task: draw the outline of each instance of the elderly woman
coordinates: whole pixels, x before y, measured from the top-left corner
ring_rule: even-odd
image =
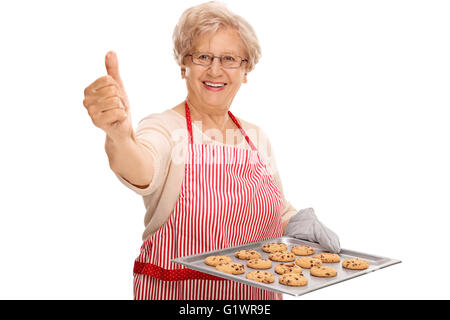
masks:
[[[144,222],[143,244],[134,266],[134,299],[280,299],[281,295],[191,270],[171,262],[175,258],[287,235],[317,242],[333,253],[339,251],[338,237],[318,221],[311,208],[298,211],[284,198],[280,178],[276,169],[268,140],[258,126],[234,116],[230,109],[233,99],[260,58],[260,48],[254,30],[243,18],[231,12],[221,3],[209,2],[188,9],[182,15],[173,34],[175,57],[187,87],[187,98],[178,105],[159,114],[152,114],[141,120],[135,132],[132,126],[129,103],[119,74],[117,57],[114,52],[108,52],[106,59],[107,76],[99,78],[85,89],[84,103],[94,124],[106,132],[105,148],[111,168],[123,183],[143,197],[146,210]]]

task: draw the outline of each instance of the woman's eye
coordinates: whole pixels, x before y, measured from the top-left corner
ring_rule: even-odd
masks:
[[[199,59],[204,60],[208,60],[211,58],[207,55],[201,55],[200,54]]]
[[[232,62],[236,60],[235,57],[231,56],[223,56],[222,60],[223,59],[225,61]]]

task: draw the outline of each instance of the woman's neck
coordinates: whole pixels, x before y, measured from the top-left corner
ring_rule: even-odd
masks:
[[[188,97],[187,101],[191,116],[192,121],[201,121],[203,128],[208,129],[214,128],[216,129],[223,130],[228,126],[231,119],[228,114],[228,107],[220,108],[214,107],[204,106],[191,102]]]

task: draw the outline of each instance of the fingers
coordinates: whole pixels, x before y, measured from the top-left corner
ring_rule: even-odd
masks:
[[[86,108],[88,112],[91,117],[96,114],[101,113],[114,109],[121,109],[125,111],[126,112],[127,111],[123,104],[121,99],[118,97],[112,97],[102,102],[104,103],[96,104],[92,104],[86,107]]]
[[[87,87],[85,88],[84,93],[85,96],[93,95],[97,93],[97,91],[105,87],[109,86],[114,85],[118,88],[120,87],[116,81],[110,76],[108,75],[109,76],[104,76],[97,79],[91,84]]]
[[[127,109],[127,98],[124,94],[123,90],[118,87],[116,83],[102,82],[94,86],[89,89],[89,86],[85,91],[85,98],[83,101],[84,106],[89,109],[95,105],[99,107],[111,107],[111,101],[117,101],[116,106],[121,106]],[[118,99],[111,99],[116,98]]]
[[[94,114],[91,115],[91,118],[94,124],[95,125],[100,128],[105,130],[109,126],[110,126],[114,123],[121,122],[127,119],[128,115],[124,109],[118,108],[113,108],[102,112],[98,112]]]
[[[85,97],[85,100],[89,103],[101,102],[102,101],[115,96],[122,96],[122,93],[120,89],[115,85],[108,85],[97,90],[93,93],[90,94]]]

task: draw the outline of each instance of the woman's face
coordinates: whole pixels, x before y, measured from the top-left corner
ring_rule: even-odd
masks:
[[[188,92],[188,99],[190,103],[199,108],[202,108],[214,113],[215,109],[219,113],[228,110],[234,98],[242,83],[246,83],[246,62],[242,63],[241,68],[231,69],[227,69],[222,66],[219,59],[215,58],[210,66],[205,66],[194,64],[190,56],[184,58],[184,68],[186,72],[181,74],[186,81]],[[247,58],[244,52],[242,42],[236,31],[229,29],[224,29],[212,34],[206,34],[197,38],[194,47],[193,52],[207,52],[212,53],[216,56],[220,56],[226,54],[232,54],[237,55],[243,58]],[[208,85],[208,83],[216,85],[213,87]]]

